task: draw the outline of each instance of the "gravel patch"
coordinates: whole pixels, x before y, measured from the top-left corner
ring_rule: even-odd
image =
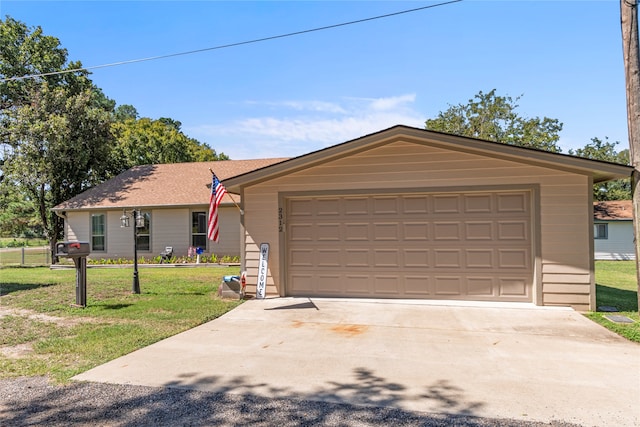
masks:
[[[95,383],[74,383],[62,386],[50,384],[44,377],[25,377],[0,380],[0,425],[4,427],[23,426],[120,426],[124,427],[159,426],[236,426],[241,425],[264,426],[309,426],[313,425],[334,426],[467,426],[479,427],[494,426],[515,426],[538,427],[543,426],[573,427],[577,425],[562,422],[546,423],[492,419],[456,415],[419,413],[397,409],[303,400],[261,397],[250,394],[211,393],[177,388],[163,388]]]

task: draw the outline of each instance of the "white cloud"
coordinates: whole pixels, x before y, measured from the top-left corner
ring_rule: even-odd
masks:
[[[378,111],[386,111],[396,109],[406,104],[409,104],[415,102],[416,94],[408,94],[394,97],[382,98],[374,99],[371,104],[371,108]]]
[[[288,101],[263,103],[271,107],[284,107],[280,116],[270,109],[269,115],[257,117],[240,118],[224,124],[196,126],[186,129],[190,135],[202,141],[208,142],[218,150],[225,153],[233,159],[265,157],[296,156],[337,144],[399,124],[418,127],[423,127],[424,117],[411,108],[416,94],[411,94],[386,98],[346,99],[342,104],[322,101]]]

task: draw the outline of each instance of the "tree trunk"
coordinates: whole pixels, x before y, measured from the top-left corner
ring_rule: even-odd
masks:
[[[630,161],[635,170],[632,176],[632,187],[634,238],[634,242],[636,258],[636,274],[638,282],[638,305],[640,311],[640,184],[640,138],[640,70],[638,38],[638,0],[621,0],[621,22],[623,45],[623,56],[625,71],[628,126],[630,154]]]

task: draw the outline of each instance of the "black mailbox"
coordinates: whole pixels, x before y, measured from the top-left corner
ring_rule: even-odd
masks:
[[[85,257],[90,254],[90,246],[88,242],[60,242],[56,244],[56,256],[63,257],[74,258]]]

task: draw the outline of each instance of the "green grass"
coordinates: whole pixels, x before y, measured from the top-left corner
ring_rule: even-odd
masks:
[[[586,314],[587,317],[626,338],[635,342],[640,342],[640,318],[638,314],[637,288],[636,265],[635,261],[596,261],[596,295],[597,307],[606,306],[616,307],[620,312],[614,314],[626,316],[636,321],[632,324],[622,324],[613,322],[603,317],[608,313],[600,312],[594,312]]]
[[[0,318],[0,377],[46,375],[59,382],[66,382],[73,376],[103,363],[220,316],[240,304],[238,300],[224,300],[215,296],[223,275],[238,274],[237,268],[198,267],[194,268],[140,268],[141,295],[131,294],[132,268],[117,269],[95,268],[87,269],[87,308],[75,308],[75,270],[50,270],[46,268],[5,268],[0,271],[0,306],[15,310],[10,315]],[[29,347],[21,355],[9,354],[8,350],[17,349],[22,345]]]

